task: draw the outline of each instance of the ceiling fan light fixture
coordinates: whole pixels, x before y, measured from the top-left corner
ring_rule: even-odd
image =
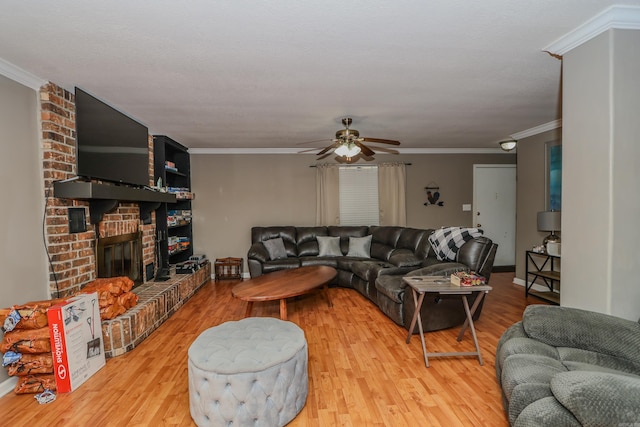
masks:
[[[346,143],[341,145],[335,150],[335,154],[340,155],[338,156],[350,158],[355,156],[360,153],[361,149],[357,146],[353,144]]]
[[[510,151],[516,148],[518,142],[514,139],[506,139],[508,140],[501,141],[498,143],[503,151]]]

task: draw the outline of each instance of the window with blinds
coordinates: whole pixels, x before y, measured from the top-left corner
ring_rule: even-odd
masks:
[[[346,166],[339,168],[339,192],[340,214],[340,225],[379,225],[378,175],[377,166]]]

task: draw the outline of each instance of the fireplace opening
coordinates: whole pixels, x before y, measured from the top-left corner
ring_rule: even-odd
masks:
[[[102,278],[121,276],[128,276],[134,283],[134,287],[143,283],[142,266],[142,232],[136,232],[112,237],[99,238],[97,244],[97,277]]]

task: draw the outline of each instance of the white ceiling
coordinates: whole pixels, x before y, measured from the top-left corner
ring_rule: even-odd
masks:
[[[204,0],[177,1],[165,0],[116,0],[88,1],[5,1],[0,16],[0,58],[27,72],[68,89],[79,86],[147,125],[153,134],[165,134],[193,149],[300,148],[299,142],[331,138],[341,126],[340,118],[349,115],[362,136],[402,140],[401,149],[439,148],[494,149],[497,141],[514,134],[561,118],[560,87],[562,62],[542,50],[613,4],[640,5],[640,1],[585,0],[430,0],[388,1]]]

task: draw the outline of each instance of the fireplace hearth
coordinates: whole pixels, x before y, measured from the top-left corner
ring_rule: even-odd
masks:
[[[99,238],[97,242],[97,277],[101,278],[122,276],[126,276],[134,281],[134,287],[139,285],[144,282],[142,270],[142,232],[136,232],[110,237]]]

